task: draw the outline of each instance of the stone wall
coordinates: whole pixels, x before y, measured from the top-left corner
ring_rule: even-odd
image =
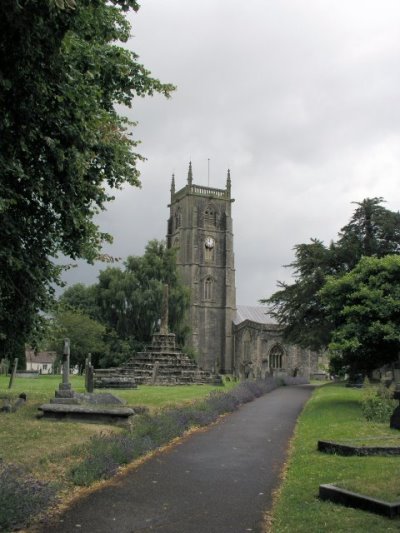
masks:
[[[311,373],[318,371],[319,354],[295,345],[290,345],[283,342],[280,326],[273,324],[260,324],[247,320],[234,327],[234,374],[241,378],[247,377],[264,378],[265,376],[296,375],[309,378]]]

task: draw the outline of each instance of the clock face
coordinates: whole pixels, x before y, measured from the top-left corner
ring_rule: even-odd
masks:
[[[206,248],[211,249],[214,247],[215,242],[213,238],[211,237],[206,237],[205,242],[205,244]]]

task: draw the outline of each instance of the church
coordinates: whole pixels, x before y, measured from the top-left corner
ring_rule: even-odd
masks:
[[[167,235],[167,246],[177,248],[177,265],[184,283],[189,287],[191,296],[190,307],[190,317],[191,337],[189,343],[194,350],[199,367],[206,370],[243,377],[255,377],[297,375],[309,378],[311,374],[318,373],[319,358],[317,353],[284,343],[282,337],[282,328],[271,320],[265,307],[253,307],[236,305],[236,296],[232,214],[231,177],[228,169],[225,189],[218,189],[194,184],[192,164],[190,162],[186,186],[176,191],[174,174],[172,178]]]

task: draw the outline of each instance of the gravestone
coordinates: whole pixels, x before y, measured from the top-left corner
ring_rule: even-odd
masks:
[[[58,391],[55,391],[55,398],[51,399],[51,403],[68,404],[78,404],[79,402],[75,396],[75,392],[73,391],[72,386],[69,380],[70,370],[70,339],[66,338],[64,340],[63,354],[62,365],[62,381],[59,385]]]
[[[390,428],[396,429],[400,429],[400,388],[396,388],[398,389],[394,392],[393,398],[399,400],[399,404],[394,410],[390,419]]]
[[[39,409],[43,414],[43,418],[54,420],[72,420],[80,422],[106,423],[119,424],[129,424],[132,417],[135,413],[133,409],[121,406],[122,401],[110,394],[93,394],[93,368],[89,360],[87,360],[87,373],[85,377],[85,381],[87,393],[83,394],[73,391],[72,386],[69,380],[70,362],[70,346],[69,339],[65,339],[64,342],[62,375],[62,383],[59,384],[59,390],[55,392],[55,398],[51,399],[50,403],[41,405]]]
[[[0,375],[7,375],[9,370],[9,360],[5,358],[2,358],[0,362]]]
[[[18,360],[18,358],[15,358],[13,368],[11,373],[9,382],[8,389],[11,389],[13,385],[14,380],[17,372]]]

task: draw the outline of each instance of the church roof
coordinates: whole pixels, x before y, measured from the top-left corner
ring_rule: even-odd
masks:
[[[234,324],[237,325],[247,320],[258,323],[263,324],[277,324],[276,320],[270,316],[268,312],[266,307],[260,306],[242,306],[238,305],[237,308],[236,314],[233,321]]]
[[[47,363],[52,364],[54,363],[57,356],[57,353],[54,351],[46,351],[36,352],[32,349],[26,349],[25,356],[26,354],[26,362],[33,363]]]

